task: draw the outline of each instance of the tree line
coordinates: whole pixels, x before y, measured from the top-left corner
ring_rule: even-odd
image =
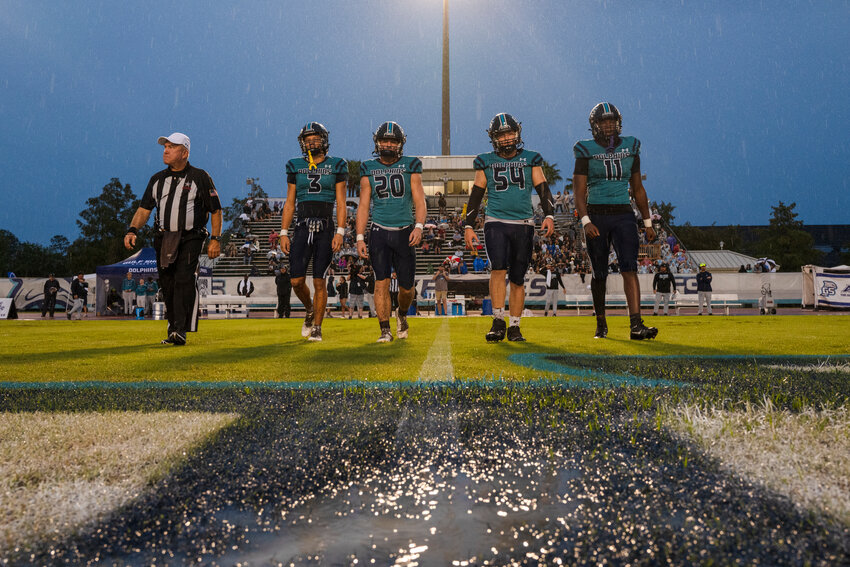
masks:
[[[809,264],[818,264],[823,259],[823,253],[814,247],[814,237],[804,230],[804,225],[795,211],[796,203],[786,204],[780,200],[777,206],[773,205],[768,227],[746,228],[739,225],[696,227],[687,222],[681,225],[675,224],[674,205],[665,202],[653,203],[663,220],[667,223],[687,250],[712,250],[725,249],[756,257],[768,257],[777,262],[782,272],[795,272],[800,270],[802,266]],[[844,253],[844,262],[850,260],[850,253]]]

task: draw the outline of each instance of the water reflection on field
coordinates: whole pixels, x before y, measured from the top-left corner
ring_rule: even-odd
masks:
[[[826,524],[795,509],[794,504],[723,470],[709,457],[666,431],[657,415],[659,399],[748,399],[782,387],[820,402],[846,395],[846,375],[787,376],[721,361],[687,365],[614,359],[605,362],[604,371],[676,381],[688,378],[701,387],[573,388],[559,384],[464,384],[403,388],[344,387],[278,390],[257,389],[42,392],[13,392],[18,407],[48,403],[68,409],[84,404],[109,407],[238,411],[242,417],[208,442],[136,502],[75,538],[46,542],[18,562],[38,565],[163,564],[243,565],[319,565],[690,564],[846,564],[850,555],[850,527]],[[571,368],[599,361],[568,360]],[[775,396],[793,405],[796,398]]]
[[[444,421],[432,414],[429,419],[416,422],[404,420],[395,443],[420,445],[410,456],[360,478],[322,491],[320,495],[280,515],[283,519],[272,533],[253,538],[251,546],[220,558],[221,563],[240,562],[255,565],[282,563],[433,565],[501,564],[512,558],[542,559],[562,546],[552,539],[569,526],[570,519],[585,497],[575,489],[580,473],[573,458],[558,452],[543,453],[541,444],[534,439],[503,444],[483,439],[468,451],[457,445],[457,415],[447,415]]]

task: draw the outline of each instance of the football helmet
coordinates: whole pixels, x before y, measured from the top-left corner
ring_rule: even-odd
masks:
[[[327,155],[329,147],[329,132],[321,123],[315,122],[308,122],[301,130],[298,139],[301,150],[304,157],[308,158],[308,150],[314,154],[318,152]],[[308,147],[305,142],[305,138],[312,135],[317,135],[322,139],[318,146],[312,145]]]
[[[406,136],[403,130],[399,124],[393,121],[389,121],[381,124],[373,135],[373,139],[375,147],[373,153],[377,157],[382,157],[397,160],[403,155],[403,147],[406,141]],[[383,140],[392,140],[398,142],[398,148],[395,150],[388,148],[381,148],[379,143]]]
[[[589,115],[589,121],[594,140],[603,147],[614,147],[617,140],[619,139],[622,128],[622,116],[619,111],[613,104],[606,102],[601,102],[594,106]],[[611,134],[606,135],[602,128],[601,123],[608,119],[613,119],[615,122],[615,131]]]
[[[523,142],[521,137],[522,125],[512,115],[505,113],[498,113],[491,121],[487,132],[490,138],[494,151],[498,154],[510,154],[520,150],[523,146]],[[516,132],[516,139],[504,141],[501,142],[497,141],[497,137],[506,132]]]

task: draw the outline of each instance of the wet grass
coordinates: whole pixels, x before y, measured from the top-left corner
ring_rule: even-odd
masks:
[[[300,320],[262,319],[201,321],[200,332],[189,335],[189,345],[182,349],[158,344],[166,329],[162,321],[3,321],[0,325],[0,382],[120,382],[234,382],[415,381],[444,320],[440,318],[411,318],[411,339],[387,344],[374,344],[378,334],[375,320],[326,320],[323,329],[325,341],[311,344],[300,338]],[[673,355],[702,356],[716,355],[781,354],[812,355],[844,354],[850,332],[850,317],[785,316],[781,317],[652,317],[662,331],[655,341],[628,341],[627,317],[609,317],[610,335],[606,341],[593,340],[594,322],[593,317],[527,318],[521,323],[528,342],[488,344],[482,339],[491,324],[488,317],[448,318],[454,376],[463,379],[497,378],[527,380],[549,374],[509,362],[510,355],[533,353],[666,356]]]
[[[661,339],[649,342],[627,341],[625,318],[610,318],[611,340],[593,341],[592,318],[524,319],[525,344],[484,344],[487,318],[449,319],[454,380],[418,384],[416,378],[443,320],[413,319],[410,340],[377,346],[375,321],[328,321],[322,344],[308,344],[299,337],[300,321],[205,321],[185,349],[153,345],[163,327],[160,322],[9,323],[1,325],[0,409],[7,412],[193,411],[238,414],[240,418],[178,464],[172,473],[101,523],[70,537],[49,537],[0,559],[23,564],[172,563],[234,564],[251,555],[255,564],[302,563],[392,563],[404,557],[399,550],[420,550],[422,564],[449,564],[471,558],[444,545],[459,538],[480,544],[476,561],[482,564],[539,564],[562,558],[569,564],[629,563],[633,564],[686,563],[838,564],[850,562],[850,526],[818,506],[802,508],[784,493],[736,471],[697,441],[670,427],[675,408],[730,414],[765,404],[791,418],[847,411],[850,393],[850,366],[845,355],[848,317],[663,317]],[[387,525],[406,524],[400,535],[348,533],[346,527],[374,514]],[[461,524],[439,516],[439,510],[460,498],[483,521]],[[356,492],[413,498],[420,512],[368,502]],[[343,522],[331,530],[312,505],[341,499],[343,506],[333,514]],[[433,500],[415,500],[425,484],[438,491]],[[306,543],[294,536],[304,524],[314,536]],[[487,516],[495,501],[507,515]],[[340,532],[351,539],[340,547],[332,543]],[[263,554],[268,549],[288,549],[288,555]],[[328,536],[314,539],[319,523]]]
[[[0,393],[0,405],[15,412],[47,407],[69,411],[178,409],[240,413],[241,417],[149,493],[81,537],[45,542],[17,558],[38,564],[186,562],[229,564],[284,535],[313,519],[309,503],[358,489],[408,494],[423,482],[422,469],[447,497],[460,490],[481,515],[493,498],[517,508],[547,505],[552,514],[507,516],[497,535],[480,533],[480,541],[496,536],[499,562],[535,563],[560,556],[575,564],[622,563],[696,563],[837,564],[850,560],[850,527],[826,513],[802,509],[781,493],[738,475],[696,444],[667,430],[665,408],[691,403],[691,407],[738,408],[767,398],[788,413],[810,412],[813,407],[845,408],[850,384],[848,371],[807,372],[809,358],[796,359],[791,369],[775,367],[788,359],[704,359],[656,360],[647,358],[571,357],[559,362],[609,373],[627,373],[687,383],[684,387],[571,388],[558,381],[480,383],[475,381],[391,388],[352,384],[311,389],[225,388],[157,388],[7,389]],[[407,522],[417,534],[417,549],[452,537],[452,525],[436,522],[431,533],[423,517],[386,506],[377,511],[389,521]],[[379,546],[373,537],[361,545],[353,539],[348,548],[355,558],[386,563],[400,558],[396,540]],[[265,561],[330,562],[346,560],[324,548],[308,554],[268,555]],[[346,509],[375,513],[374,504],[344,502]],[[537,546],[535,561],[517,539]],[[517,492],[531,494],[538,485],[542,495],[516,500]]]

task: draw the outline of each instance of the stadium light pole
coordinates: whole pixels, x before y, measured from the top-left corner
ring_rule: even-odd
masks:
[[[443,37],[442,60],[442,140],[441,149],[442,155],[450,155],[450,106],[449,51],[448,18],[448,0],[443,0]]]

